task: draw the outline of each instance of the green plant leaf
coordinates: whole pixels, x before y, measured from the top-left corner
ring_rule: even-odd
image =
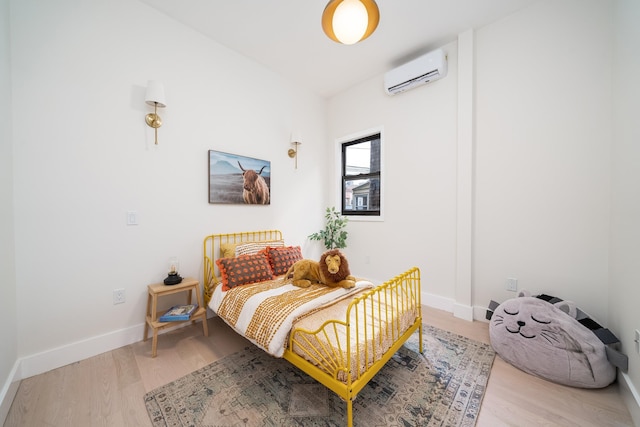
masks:
[[[348,231],[344,230],[348,222],[348,218],[343,216],[333,207],[327,207],[325,214],[326,224],[325,229],[319,231],[308,236],[312,240],[324,241],[323,242],[326,249],[345,248],[348,235]]]

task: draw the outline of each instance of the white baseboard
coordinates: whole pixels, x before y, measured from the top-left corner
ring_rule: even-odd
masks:
[[[474,321],[473,317],[474,311],[473,307],[456,303],[454,303],[453,309],[453,313],[454,317],[469,321]]]
[[[19,380],[43,373],[76,362],[131,344],[142,341],[144,333],[144,322],[136,325],[93,337],[55,348],[39,353],[21,358],[18,362],[20,363],[20,371],[21,375]],[[190,322],[178,323],[175,327],[171,327],[161,330],[158,334],[162,334],[182,327],[189,326]],[[151,336],[149,339],[149,349],[151,349]]]
[[[474,306],[473,309],[473,319],[476,321],[489,322],[486,318],[487,307]]]
[[[0,393],[0,425],[4,425],[11,406],[21,381],[20,368],[20,362],[16,361]]]
[[[453,310],[455,301],[451,298],[447,298],[432,294],[421,292],[421,303],[426,306],[434,308],[453,313]]]
[[[632,418],[634,425],[640,426],[640,395],[628,375],[624,373],[620,372],[618,376],[619,388],[621,394],[624,402],[628,409]]]
[[[486,322],[485,315],[486,311],[486,307],[470,306],[459,304],[452,298],[447,298],[433,294],[422,292],[421,299],[423,305],[452,313],[456,317],[464,320],[471,321],[477,320]]]
[[[140,341],[142,339],[144,331],[144,324],[142,323],[130,327],[118,330],[44,351],[33,355],[27,356],[21,359],[21,368],[22,378],[26,378],[46,372],[109,351]]]

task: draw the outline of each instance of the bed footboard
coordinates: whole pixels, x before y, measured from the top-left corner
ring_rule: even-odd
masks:
[[[415,267],[359,296],[347,304],[346,317],[342,314],[341,320],[327,320],[319,328],[312,330],[296,327],[291,331],[288,346],[283,357],[331,390],[347,402],[347,425],[352,427],[352,403],[358,393],[416,330],[420,330],[419,349],[423,352],[420,276],[419,268]]]

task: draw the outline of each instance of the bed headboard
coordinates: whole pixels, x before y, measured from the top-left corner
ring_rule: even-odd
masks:
[[[282,232],[279,230],[261,230],[254,231],[219,234],[213,234],[205,237],[203,244],[203,277],[204,301],[207,307],[215,288],[219,282],[216,272],[217,268],[215,262],[219,257],[221,245],[230,244],[236,245],[241,243],[280,240],[282,240]]]

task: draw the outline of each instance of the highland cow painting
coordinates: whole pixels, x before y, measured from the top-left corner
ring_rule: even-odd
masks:
[[[209,150],[209,204],[237,204],[270,205],[270,162],[263,160],[211,150]]]

